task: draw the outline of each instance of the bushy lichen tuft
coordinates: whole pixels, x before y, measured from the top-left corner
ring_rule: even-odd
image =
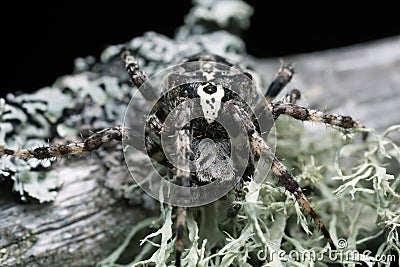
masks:
[[[190,210],[187,220],[187,229],[182,263],[186,266],[328,266],[332,263],[338,263],[344,266],[352,266],[363,263],[369,266],[382,266],[399,258],[400,252],[399,230],[400,224],[400,197],[398,193],[400,185],[399,171],[400,161],[400,149],[388,136],[400,131],[400,126],[389,127],[384,133],[380,134],[372,130],[366,130],[369,135],[366,141],[362,141],[359,133],[349,134],[330,129],[325,133],[316,138],[307,132],[307,127],[290,119],[280,118],[277,124],[278,141],[277,155],[292,171],[314,207],[329,229],[338,247],[338,251],[331,251],[315,225],[302,210],[291,194],[283,189],[274,177],[269,177],[260,187],[251,182],[246,183],[246,196],[239,214],[234,218],[227,217],[227,211],[232,203],[230,197],[215,202],[207,206]],[[171,207],[163,208],[159,221],[165,221],[154,233],[148,235],[141,243],[148,256],[145,260],[142,256],[126,266],[144,266],[151,263],[157,266],[172,266],[174,261],[174,240]]]

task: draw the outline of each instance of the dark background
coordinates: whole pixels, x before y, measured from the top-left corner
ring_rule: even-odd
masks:
[[[115,2],[84,6],[75,3],[40,6],[29,6],[22,4],[0,8],[1,57],[0,98],[8,92],[23,91],[28,92],[52,84],[57,77],[72,72],[73,61],[77,57],[92,55],[97,58],[107,45],[125,42],[150,30],[172,37],[176,28],[183,24],[183,16],[190,10],[191,2],[184,0],[157,1],[134,1],[122,4]],[[383,3],[365,4],[351,8],[347,6],[333,5],[326,1],[319,6],[293,6],[287,1],[274,2],[264,0],[252,1],[248,0],[255,8],[250,29],[244,35],[248,53],[258,57],[276,57],[297,53],[309,52],[339,47],[400,34],[400,22],[397,14],[392,14],[398,9]]]

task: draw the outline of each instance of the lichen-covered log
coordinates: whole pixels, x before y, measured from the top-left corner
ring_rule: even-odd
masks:
[[[48,169],[43,170],[50,165],[48,161],[31,161],[25,162],[3,157],[0,162],[0,172],[4,181],[0,188],[0,266],[93,266],[118,247],[132,227],[153,214],[155,202],[148,199],[145,194],[129,195],[123,190],[132,183],[125,165],[119,145],[112,143],[107,147],[82,157],[61,158]],[[226,31],[210,31],[200,26],[199,21],[209,23],[210,18],[188,17],[186,24],[173,40],[152,31],[123,45],[109,46],[101,56],[101,62],[94,62],[93,58],[76,59],[76,73],[59,78],[54,84],[31,95],[9,96],[4,100],[0,100],[0,146],[29,147],[46,144],[47,139],[53,143],[79,140],[79,134],[89,130],[96,130],[122,123],[125,108],[134,93],[118,56],[119,51],[124,47],[133,51],[147,72],[151,74],[172,63],[181,56],[189,55],[205,49],[244,64],[253,61],[245,53],[245,46],[239,37]],[[397,107],[400,103],[400,81],[398,77],[400,70],[400,38],[395,38],[351,47],[315,53],[289,56],[284,61],[293,61],[296,65],[297,74],[287,89],[295,87],[303,92],[303,103],[309,103],[312,107],[351,115],[368,126],[381,130],[392,124],[399,123]],[[270,82],[279,65],[279,59],[257,59],[256,70]],[[245,27],[248,16],[239,11],[241,17],[234,21],[227,15],[214,22],[214,29],[224,24],[227,31],[235,25],[225,25],[227,21]],[[139,109],[144,103],[137,103],[137,120],[143,119]],[[276,221],[282,220],[281,228],[285,227],[284,217],[277,217]],[[213,237],[223,236],[215,227]],[[27,202],[20,202],[21,195]],[[11,192],[12,186],[16,192]]]
[[[142,192],[124,190],[133,182],[125,165],[120,145],[114,142],[100,150],[81,157],[71,157],[55,160],[24,160],[2,155],[0,162],[1,191],[0,196],[0,266],[93,266],[121,244],[130,229],[154,211],[157,204]],[[223,17],[209,12],[207,1],[198,1],[174,39],[153,32],[149,32],[124,44],[110,46],[100,56],[100,62],[96,62],[93,57],[78,58],[75,63],[75,73],[58,78],[55,83],[32,94],[9,95],[4,99],[0,99],[0,146],[12,149],[27,148],[67,142],[77,142],[90,132],[123,123],[125,108],[136,91],[130,83],[122,61],[119,56],[122,49],[129,49],[139,59],[139,63],[149,75],[174,63],[181,58],[206,49],[217,54],[238,60],[245,56],[245,47],[243,42],[236,34],[248,26],[252,8],[241,1],[226,1],[221,5],[230,5]],[[138,121],[143,120],[143,103],[139,102],[135,105],[137,112],[132,118]],[[219,2],[217,10],[222,8]],[[210,31],[208,25],[214,25]]]
[[[0,196],[0,261],[3,266],[92,266],[106,255],[117,247],[131,227],[150,213],[146,208],[128,206],[126,202],[115,199],[113,192],[103,186],[107,175],[101,159],[94,155],[81,158],[62,159],[54,165],[59,176],[63,177],[63,184],[54,202],[46,204],[22,203],[3,183]],[[296,64],[298,72],[291,86],[301,88],[306,97],[305,101],[317,106],[325,106],[347,114],[352,114],[368,125],[380,129],[399,122],[396,106],[400,103],[400,81],[397,74],[400,73],[400,39],[394,38],[352,47],[309,54],[297,55],[290,57]],[[278,59],[259,60],[261,71],[270,79],[277,67]],[[356,58],[358,63],[351,65],[349,59],[357,55],[367,55],[373,51],[378,59],[374,61],[366,56]]]

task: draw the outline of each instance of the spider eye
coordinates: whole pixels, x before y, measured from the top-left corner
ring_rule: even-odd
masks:
[[[205,87],[203,89],[204,92],[211,95],[211,94],[215,94],[213,93],[217,92],[217,87],[214,85],[208,84],[210,85],[208,85]]]

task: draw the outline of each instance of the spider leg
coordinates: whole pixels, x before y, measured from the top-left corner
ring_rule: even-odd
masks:
[[[287,64],[285,65],[281,64],[281,66],[272,81],[266,93],[265,94],[265,98],[269,103],[273,101],[274,99],[281,91],[291,80],[294,74],[294,65],[292,64]]]
[[[186,221],[187,212],[187,208],[183,207],[178,207],[177,210],[177,221],[176,232],[177,230],[175,245],[175,265],[176,267],[180,267],[181,265],[181,257],[183,249],[183,234]]]
[[[82,142],[75,142],[64,145],[53,145],[41,147],[32,150],[26,149],[15,150],[9,149],[0,149],[0,155],[8,155],[23,158],[35,158],[40,160],[43,159],[80,154],[92,151],[97,149],[103,145],[112,141],[113,140],[121,141],[126,134],[126,128],[122,126],[116,126],[107,128],[97,132],[91,135]]]
[[[147,74],[142,69],[141,71],[136,58],[131,55],[129,51],[125,50],[125,51],[121,53],[121,57],[125,64],[125,68],[130,78],[132,84],[137,87],[141,94],[148,103],[149,106],[152,107],[152,113],[162,118],[165,118],[167,114],[163,108],[162,103],[158,100],[160,100],[161,95],[155,87],[148,81]]]
[[[278,102],[270,104],[270,110],[275,118],[282,114],[290,116],[298,120],[305,121],[309,121],[323,123],[338,127],[344,129],[351,129],[364,128],[364,126],[350,117],[351,116],[346,116],[335,114],[326,113],[321,111],[310,109],[291,103],[286,103]]]
[[[288,191],[294,195],[300,204],[310,216],[321,231],[332,249],[336,249],[329,232],[320,218],[311,206],[308,200],[297,183],[292,175],[288,171],[286,168],[271,151],[267,144],[258,132],[257,132],[255,127],[251,120],[244,110],[234,101],[228,101],[224,105],[233,116],[236,123],[241,123],[245,128],[249,136],[250,144],[254,153],[261,156],[265,159],[271,162],[271,169],[275,176],[277,176],[280,181]]]
[[[234,196],[235,203],[230,208],[228,212],[228,216],[230,217],[234,217],[239,211],[241,206],[240,203],[244,199],[243,184],[243,180],[239,180],[241,181],[235,186],[235,198]],[[292,89],[283,97],[277,102],[280,103],[291,103],[295,104],[301,97],[301,92],[297,89]],[[248,166],[248,168],[250,172],[254,171],[254,167],[253,162]],[[253,115],[252,118],[252,122],[254,123],[256,119]],[[248,177],[247,176],[245,171],[244,177]],[[277,118],[278,117],[274,118],[276,120]]]
[[[289,103],[296,104],[299,99],[301,98],[301,94],[299,90],[297,89],[292,89],[291,91],[286,94],[283,98],[278,101],[278,103]]]
[[[175,127],[175,131],[176,145],[175,151],[176,155],[179,155],[176,162],[176,171],[174,176],[174,180],[177,185],[188,187],[190,186],[190,178],[191,174],[189,166],[189,160],[192,154],[191,146],[191,134],[189,129],[190,117],[191,106],[189,101],[187,101],[177,107],[177,119]],[[176,231],[175,252],[175,264],[177,267],[181,266],[181,257],[183,249],[183,234],[186,222],[187,211],[187,207],[178,207],[177,210]]]
[[[278,101],[272,103],[287,103],[296,104],[297,101],[301,98],[301,94],[299,90],[297,89],[293,89],[289,92],[282,98]],[[274,120],[275,122],[278,118],[280,114],[275,114],[274,116]]]
[[[146,73],[142,70],[141,70],[135,57],[131,55],[129,51],[125,50],[127,51],[122,52],[121,57],[125,64],[125,68],[128,74],[133,85],[138,88],[142,95],[146,100],[150,102],[154,102],[158,99],[157,94],[157,90],[154,88],[147,82],[148,80]]]
[[[169,163],[164,151],[161,145],[161,135],[164,130],[165,132],[164,126],[155,114],[152,114],[147,117],[146,121],[145,138],[146,149],[147,153],[151,158],[164,165],[168,165]]]
[[[251,178],[255,168],[254,165],[254,159],[251,157],[249,157],[249,162],[245,171],[241,178],[235,186],[234,188],[235,192],[234,198],[234,202],[228,210],[228,217],[235,217],[238,213],[242,205],[241,202],[245,199],[244,184],[245,181],[249,181]]]

